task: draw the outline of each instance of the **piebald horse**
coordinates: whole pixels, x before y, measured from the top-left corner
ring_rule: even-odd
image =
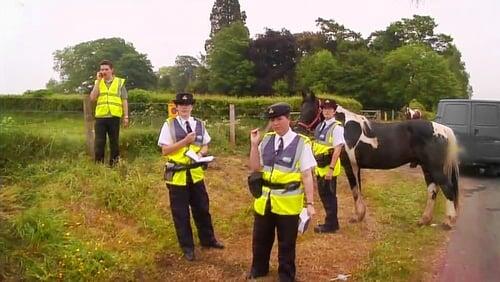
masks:
[[[418,119],[422,119],[423,117],[422,113],[417,109],[414,110],[409,107],[406,107],[405,112],[405,116],[407,120]]]
[[[361,169],[391,169],[410,163],[415,163],[421,166],[427,186],[427,203],[419,224],[424,225],[430,225],[436,197],[440,187],[446,197],[446,216],[442,226],[450,229],[456,221],[459,195],[458,181],[459,177],[457,148],[455,135],[449,127],[434,122],[423,120],[411,120],[389,123],[380,123],[369,120],[365,117],[351,112],[339,105],[336,110],[336,119],[344,125],[344,135],[346,143],[341,156],[341,162],[349,182],[355,203],[355,216],[351,221],[358,222],[363,220],[366,211],[361,192]],[[300,117],[294,128],[297,132],[310,133],[322,119],[319,115],[321,102],[311,93],[303,94]]]

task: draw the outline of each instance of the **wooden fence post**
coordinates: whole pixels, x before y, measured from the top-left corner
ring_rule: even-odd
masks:
[[[236,145],[235,134],[236,121],[235,118],[235,109],[234,104],[230,104],[229,107],[229,120],[230,138],[230,145],[234,147]]]
[[[83,101],[84,119],[86,138],[87,152],[93,159],[94,155],[94,120],[92,107],[92,103],[89,95],[84,95]]]

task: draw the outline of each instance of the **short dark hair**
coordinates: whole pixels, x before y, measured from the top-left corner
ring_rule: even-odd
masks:
[[[110,67],[112,69],[113,69],[113,65],[111,61],[109,60],[103,60],[99,63],[100,67],[102,65],[106,65]]]

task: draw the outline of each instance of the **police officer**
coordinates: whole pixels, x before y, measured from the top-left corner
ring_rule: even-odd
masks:
[[[327,99],[322,106],[322,113],[325,119],[316,128],[314,134],[315,140],[313,143],[313,151],[318,164],[315,171],[319,195],[325,209],[326,214],[325,223],[315,227],[315,232],[320,233],[335,233],[339,228],[337,212],[336,180],[341,168],[339,156],[345,143],[344,136],[344,130],[340,122],[336,121],[335,116],[337,105],[335,101]]]
[[[190,206],[197,229],[200,242],[203,247],[221,249],[225,246],[215,238],[209,207],[209,200],[204,181],[204,167],[199,163],[195,163],[184,154],[190,149],[200,156],[205,156],[208,151],[208,145],[211,139],[202,121],[191,116],[192,109],[195,102],[191,93],[177,93],[174,102],[179,116],[172,118],[168,118],[161,130],[158,143],[162,150],[162,155],[167,156],[167,163],[165,177],[167,187],[169,191],[170,206],[178,240],[186,260],[191,261],[195,260],[193,238],[190,220]]]
[[[305,191],[307,211],[311,217],[315,212],[313,205],[313,176],[312,169],[317,165],[312,152],[310,140],[306,137],[293,132],[290,127],[290,106],[285,103],[278,103],[270,106],[267,111],[267,115],[270,120],[273,132],[266,133],[259,145],[260,135],[259,130],[255,129],[251,131],[250,167],[253,172],[261,171],[263,180],[262,195],[254,201],[253,256],[251,269],[247,278],[251,279],[267,275],[269,268],[269,259],[275,236],[275,230],[277,230],[278,242],[279,277],[280,281],[294,281],[296,272],[295,257],[296,241],[298,230],[299,215],[304,206],[304,191]]]
[[[114,76],[114,70],[112,62],[108,60],[104,60],[100,62],[100,67],[94,87],[90,94],[91,101],[97,100],[95,112],[95,161],[99,163],[104,162],[104,156],[106,141],[106,135],[108,135],[110,144],[110,166],[114,166],[119,161],[119,139],[120,121],[123,117],[123,125],[128,128],[129,120],[128,111],[127,92],[125,88],[125,79]]]

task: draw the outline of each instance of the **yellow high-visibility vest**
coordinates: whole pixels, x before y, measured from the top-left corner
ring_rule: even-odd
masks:
[[[329,126],[325,126],[320,132],[319,130],[321,123],[317,126],[318,130],[315,131],[315,139],[313,142],[313,154],[316,156],[327,154],[333,149],[333,143],[334,139],[333,132],[335,126],[343,126],[339,121],[336,121]],[[315,169],[315,175],[317,176],[324,177],[327,173],[329,169],[329,164],[321,167],[317,166]],[[338,176],[341,171],[340,156],[336,161],[332,176]]]
[[[106,117],[110,115],[116,117],[122,117],[123,113],[122,99],[120,95],[121,89],[125,83],[125,79],[114,77],[109,89],[103,79],[100,80],[99,85],[99,95],[97,100],[97,104],[95,112],[95,117],[98,118],[102,117]]]
[[[261,215],[265,215],[266,204],[270,197],[271,212],[281,215],[299,215],[304,205],[304,191],[302,183],[302,175],[300,169],[300,161],[305,145],[310,143],[309,138],[303,135],[298,134],[290,144],[278,155],[276,155],[274,146],[277,135],[274,131],[265,135],[260,145],[260,152],[263,163],[263,180],[271,185],[263,185],[261,197],[257,198],[254,202],[254,210]],[[300,182],[300,188],[289,191],[285,189],[272,189],[268,186],[288,184],[294,182]]]
[[[193,163],[193,160],[185,155],[188,150],[192,150],[197,153],[200,151],[203,145],[205,131],[205,127],[202,121],[198,119],[194,119],[197,121],[195,130],[196,136],[195,141],[188,146],[185,146],[166,156],[168,162],[180,165],[188,165]],[[174,143],[184,138],[187,134],[181,126],[176,118],[168,118],[167,121],[173,142]],[[174,172],[171,179],[166,179],[166,183],[179,186],[185,186],[187,183],[187,170],[183,170]],[[193,183],[201,182],[204,178],[204,171],[201,166],[189,169]]]

